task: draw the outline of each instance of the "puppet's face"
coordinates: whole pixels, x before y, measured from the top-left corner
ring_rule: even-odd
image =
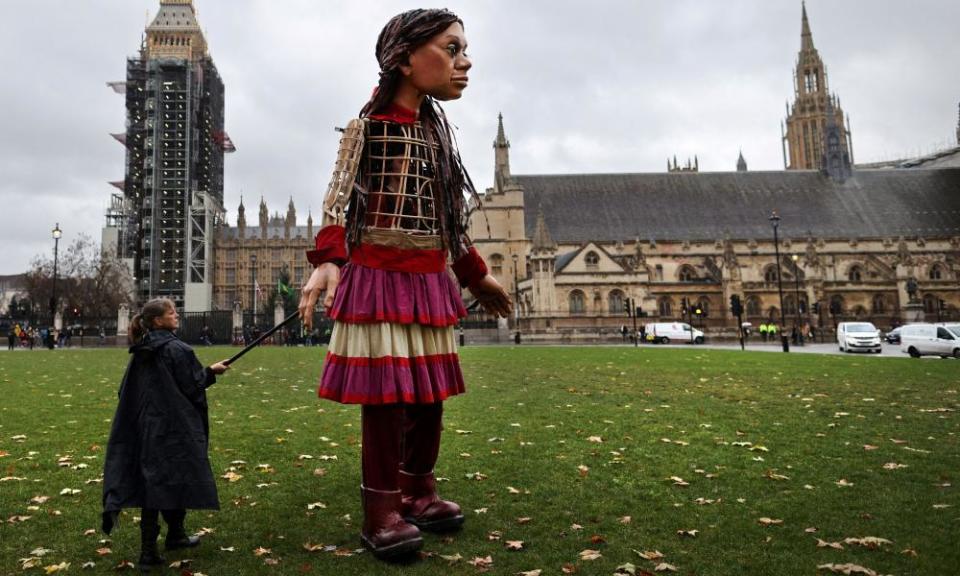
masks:
[[[171,331],[178,329],[179,325],[179,317],[174,307],[169,307],[162,316],[156,318],[154,322],[155,328],[164,329]]]
[[[472,65],[465,52],[467,44],[462,25],[456,21],[442,32],[436,35],[411,53],[408,60],[408,64],[400,66],[404,81],[408,83],[420,93],[430,96],[442,101],[454,100],[460,98],[468,83],[467,73]]]

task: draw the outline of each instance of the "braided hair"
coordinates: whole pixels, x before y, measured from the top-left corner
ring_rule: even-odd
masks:
[[[473,183],[463,164],[452,128],[440,104],[432,96],[425,96],[418,112],[428,143],[438,147],[436,179],[438,185],[435,200],[438,206],[441,239],[455,260],[467,251],[463,243],[467,223],[465,192],[479,206],[480,200]],[[376,46],[376,57],[380,66],[379,83],[371,98],[360,111],[361,118],[386,108],[392,101],[403,77],[400,66],[407,63],[411,53],[453,24],[464,22],[455,14],[445,9],[414,9],[393,17],[380,32]],[[363,219],[357,218],[355,224]]]

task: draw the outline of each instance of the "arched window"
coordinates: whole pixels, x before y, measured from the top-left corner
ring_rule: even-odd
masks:
[[[882,314],[886,312],[886,299],[884,295],[880,294],[875,294],[872,299],[872,312],[875,314]]]
[[[765,269],[764,274],[764,278],[765,282],[770,283],[776,283],[778,280],[777,269],[775,265],[770,265]]]
[[[658,302],[658,310],[660,318],[667,318],[672,317],[672,304],[670,298],[661,298]]]
[[[775,306],[771,306],[767,311],[767,316],[766,314],[767,319],[771,320],[779,320],[779,309]]]
[[[599,264],[599,255],[595,252],[590,250],[585,256],[585,261],[587,269],[590,270],[598,268]]]
[[[570,293],[568,298],[570,311],[571,314],[583,314],[585,311],[585,297],[583,292],[579,290],[575,290]]]
[[[499,279],[503,279],[503,256],[497,253],[490,255],[491,274]]]
[[[923,304],[924,312],[928,314],[936,314],[939,302],[938,301],[938,297],[934,294],[927,293],[923,297]]]
[[[929,279],[934,280],[941,280],[943,276],[943,272],[941,266],[938,264],[933,264],[929,270]]]
[[[698,280],[698,277],[695,270],[689,265],[684,265],[679,269],[678,274],[678,280],[681,282],[694,282]]]
[[[609,293],[608,300],[609,305],[608,309],[611,314],[624,314],[624,302],[625,300],[623,291],[617,290],[613,290]]]
[[[788,295],[784,297],[784,305],[783,303],[784,310],[784,314],[788,316],[792,316],[797,313],[796,308],[796,301],[792,295]]]
[[[862,275],[863,277],[862,269],[859,265],[851,266],[848,272],[848,280],[851,282],[858,283],[862,281]]]
[[[761,306],[760,299],[755,296],[749,296],[746,301],[746,310],[747,316],[761,316]]]
[[[845,303],[843,297],[839,295],[833,295],[830,300],[830,306],[829,310],[831,314],[838,315],[844,314],[845,308]]]

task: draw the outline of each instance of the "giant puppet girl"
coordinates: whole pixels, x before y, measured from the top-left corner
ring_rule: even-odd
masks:
[[[325,291],[323,303],[334,323],[318,395],[337,402],[362,405],[362,498],[364,517],[361,540],[378,558],[387,559],[414,552],[422,546],[421,530],[440,532],[458,528],[465,520],[458,504],[438,498],[433,470],[439,454],[443,400],[465,391],[455,343],[454,325],[466,314],[456,283],[448,272],[448,260],[461,287],[467,288],[489,313],[507,317],[513,305],[466,236],[467,194],[476,199],[476,191],[463,165],[448,121],[438,102],[459,99],[468,83],[469,59],[462,20],[447,10],[410,10],[391,19],[380,33],[375,50],[381,76],[371,98],[343,131],[335,170],[325,198],[323,225],[307,258],[316,267],[303,289],[299,312],[308,328],[317,299]]]

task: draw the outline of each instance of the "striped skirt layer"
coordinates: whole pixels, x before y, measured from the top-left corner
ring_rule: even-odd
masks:
[[[432,273],[395,272],[370,268],[351,263],[344,267],[331,313],[335,321],[318,393],[323,398],[351,404],[436,403],[464,391],[464,382],[458,359],[454,326],[465,313],[455,284],[446,272]]]

